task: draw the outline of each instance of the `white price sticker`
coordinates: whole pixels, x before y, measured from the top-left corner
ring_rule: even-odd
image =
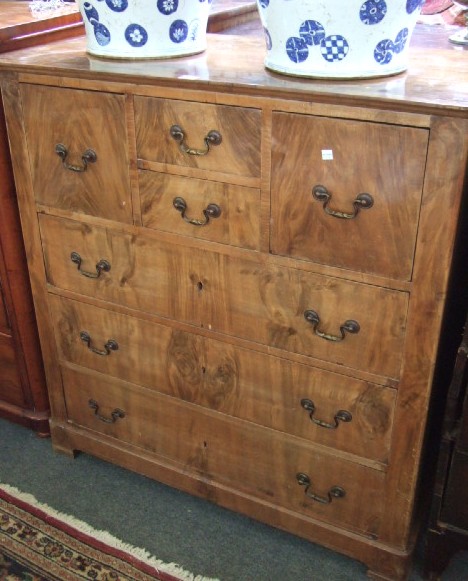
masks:
[[[321,150],[322,156],[322,160],[333,160],[333,151],[328,149]]]

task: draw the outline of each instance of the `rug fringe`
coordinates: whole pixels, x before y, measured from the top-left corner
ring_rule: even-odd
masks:
[[[78,519],[72,516],[58,511],[46,504],[40,502],[31,494],[23,492],[11,485],[0,483],[0,488],[8,494],[42,511],[82,533],[93,537],[115,549],[123,551],[137,558],[144,563],[162,572],[179,577],[180,581],[221,581],[216,578],[210,578],[194,574],[185,570],[175,563],[166,563],[153,556],[145,549],[133,546],[117,538],[106,531],[98,530],[85,522]]]

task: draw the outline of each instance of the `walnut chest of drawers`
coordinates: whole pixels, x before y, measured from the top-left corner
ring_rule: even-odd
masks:
[[[71,40],[42,49],[13,53],[1,59],[2,87],[27,253],[52,406],[52,440],[57,451],[85,451],[365,561],[375,579],[405,579],[414,542],[414,517],[423,440],[463,193],[468,149],[467,85],[450,84],[445,62],[428,70],[428,50],[413,55],[414,73],[372,82],[327,83],[272,76],[263,69],[263,40],[212,35],[206,54],[172,61],[123,62],[92,59],[84,53],[84,39]],[[436,54],[450,63],[454,78],[468,72],[460,53]]]

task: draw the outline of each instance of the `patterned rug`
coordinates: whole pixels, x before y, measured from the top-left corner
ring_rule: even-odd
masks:
[[[38,503],[34,497],[21,493],[15,488],[0,484],[0,581],[148,581],[152,580],[167,581],[209,581],[208,579],[188,573],[174,564],[166,564],[150,556],[143,550],[125,544],[107,533],[95,530],[87,524],[57,512],[45,505]]]

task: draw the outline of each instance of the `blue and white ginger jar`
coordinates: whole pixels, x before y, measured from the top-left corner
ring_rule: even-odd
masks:
[[[87,52],[94,55],[116,58],[161,58],[187,55],[203,52],[206,48],[206,32],[211,0],[79,0],[79,6],[84,22],[87,41]]]
[[[265,60],[265,67],[278,72],[298,76],[328,78],[365,78],[396,74],[406,70],[408,65],[408,45],[423,4],[425,0],[256,0],[265,34],[267,52]]]

